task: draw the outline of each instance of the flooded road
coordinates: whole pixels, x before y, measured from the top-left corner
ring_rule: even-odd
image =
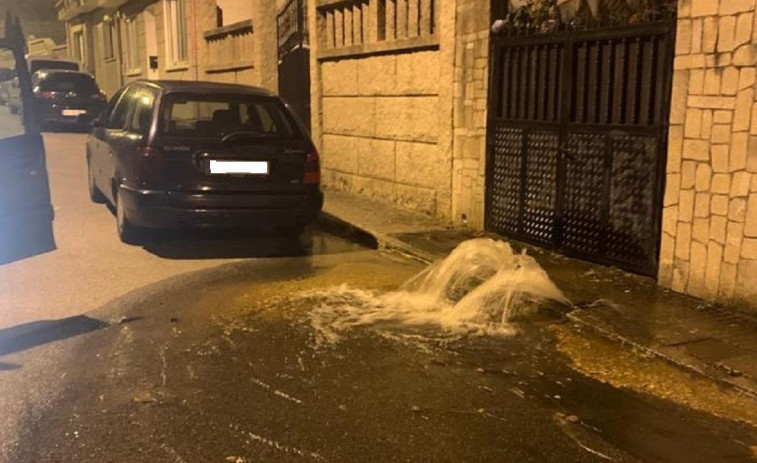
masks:
[[[652,394],[659,368],[656,360],[632,356],[609,368],[589,354],[616,355],[575,334],[562,316],[566,308],[553,304],[540,305],[517,317],[497,334],[476,329],[446,329],[440,324],[397,323],[397,319],[343,324],[338,331],[316,314],[337,303],[360,304],[359,293],[377,299],[397,291],[424,267],[417,263],[371,250],[335,255],[256,260],[198,272],[103,307],[75,324],[91,328],[67,339],[7,353],[1,360],[9,367],[1,373],[3,404],[20,411],[18,422],[1,424],[11,438],[3,449],[3,461],[148,462],[286,462],[290,461],[535,462],[653,461],[688,462],[750,461],[757,440],[747,412],[740,422],[718,417],[719,411]],[[681,373],[674,381],[697,392],[698,379]],[[731,406],[747,410],[754,402],[733,396]],[[630,381],[645,367],[647,389]]]

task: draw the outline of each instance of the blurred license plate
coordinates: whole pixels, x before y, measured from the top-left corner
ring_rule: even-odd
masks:
[[[248,174],[265,175],[269,173],[269,167],[268,162],[256,161],[228,161],[210,160],[210,174]]]
[[[65,109],[61,112],[63,116],[70,116],[74,117],[78,116],[82,114],[86,114],[87,110],[73,109]]]

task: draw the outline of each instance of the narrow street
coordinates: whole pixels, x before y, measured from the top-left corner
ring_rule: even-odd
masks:
[[[135,289],[192,271],[215,267],[249,257],[261,257],[336,252],[355,247],[317,232],[308,236],[301,242],[268,236],[203,235],[199,236],[159,236],[142,247],[124,245],[117,237],[114,213],[107,206],[93,203],[88,198],[85,153],[85,133],[48,133],[45,138],[52,199],[56,215],[54,226],[57,251],[0,267],[0,329],[42,319],[53,320],[77,315],[96,308]],[[2,117],[8,109],[0,106],[0,127],[8,127]]]
[[[0,289],[0,463],[757,463],[757,0],[0,0]]]
[[[396,290],[425,266],[391,253],[369,250],[315,229],[297,242],[270,237],[210,236],[162,236],[139,248],[118,242],[112,212],[87,200],[82,134],[47,134],[46,139],[56,221],[57,251],[1,268],[0,393],[0,462],[286,462],[290,461],[587,462],[601,461],[732,462],[752,461],[756,441],[754,403],[728,394],[725,409],[742,411],[731,415],[703,406],[685,406],[676,400],[588,376],[602,364],[588,356],[599,344],[575,334],[564,318],[565,306],[539,310],[492,336],[444,329],[434,324],[354,323],[376,309],[413,310],[411,299]],[[627,379],[653,372],[644,382],[674,381],[705,402],[718,403],[720,391],[705,388],[699,378],[671,372],[657,360],[601,350],[602,359],[623,359],[610,366],[614,373]]]

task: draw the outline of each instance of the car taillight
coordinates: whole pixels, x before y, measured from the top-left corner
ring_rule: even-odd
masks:
[[[56,92],[36,92],[36,96],[43,99],[54,99],[58,96]]]
[[[161,185],[164,183],[163,161],[161,152],[150,146],[142,146],[137,148],[139,171],[139,178],[140,182],[143,187],[151,187]]]
[[[94,99],[97,99],[102,101],[106,101],[106,96],[102,91],[92,95],[93,100]]]
[[[304,178],[303,184],[320,184],[320,161],[319,156],[317,152],[312,152],[307,155],[306,162]]]

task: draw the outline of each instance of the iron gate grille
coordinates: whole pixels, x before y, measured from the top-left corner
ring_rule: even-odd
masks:
[[[668,22],[603,30],[509,37],[493,37],[487,173],[487,230],[586,259],[619,266],[628,270],[654,276],[657,268],[674,40],[674,29]]]
[[[278,57],[279,95],[288,102],[299,116],[309,131],[311,126],[310,67],[309,33],[306,0],[289,0],[277,14]]]

